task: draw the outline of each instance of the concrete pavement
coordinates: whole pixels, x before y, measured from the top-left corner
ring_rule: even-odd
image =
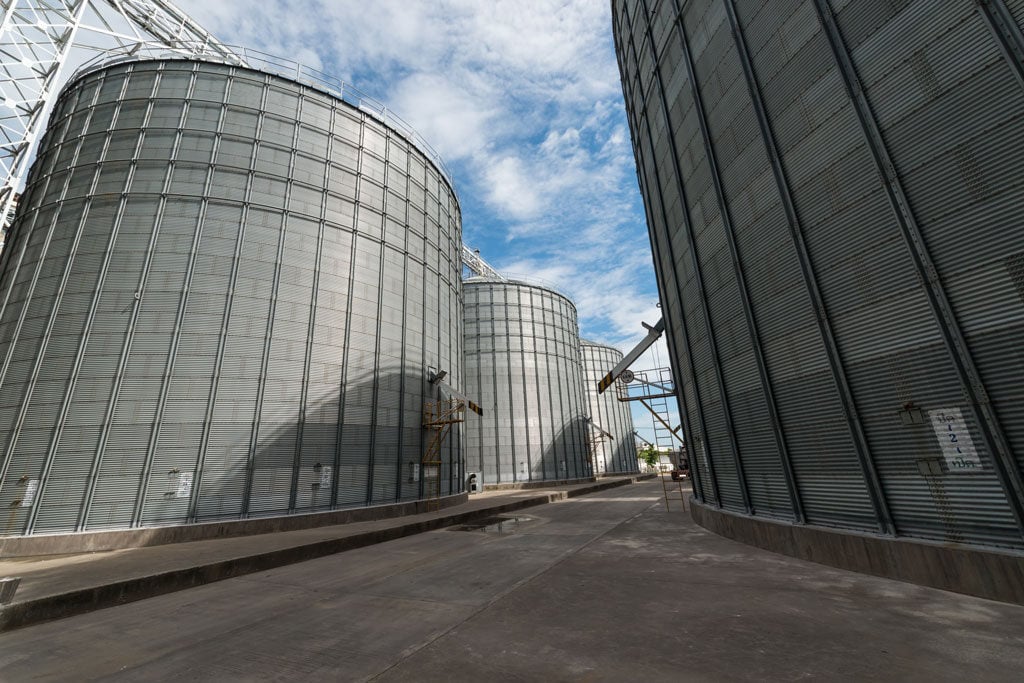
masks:
[[[0,634],[0,680],[157,680],[602,681],[727,681],[812,679],[850,681],[1018,681],[1024,666],[1024,608],[834,569],[774,554],[722,538],[697,527],[677,505],[667,512],[656,480],[525,509],[521,522],[503,530],[466,533],[450,527],[70,618]]]
[[[22,577],[13,603],[0,607],[0,631],[73,615],[303,561],[495,515],[634,483],[639,478],[631,476],[608,476],[597,481],[526,490],[489,491],[473,495],[467,503],[442,510],[380,520],[275,533],[181,543],[103,552],[0,560],[0,576]]]

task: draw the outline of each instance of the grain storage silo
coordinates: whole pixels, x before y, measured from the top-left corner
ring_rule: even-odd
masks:
[[[476,399],[484,410],[483,418],[466,420],[467,471],[482,473],[484,486],[579,479],[592,477],[587,451],[587,410],[583,392],[579,337],[576,308],[568,298],[550,289],[522,282],[472,278],[464,282],[465,316],[465,392]]]
[[[614,473],[634,473],[638,471],[638,465],[633,422],[629,403],[618,400],[615,388],[599,394],[596,387],[602,378],[623,359],[623,353],[616,348],[581,339],[581,347],[585,389],[588,405],[588,413],[593,423],[591,427],[595,474]],[[605,434],[601,434],[595,427],[599,427]]]
[[[813,527],[841,527],[879,545],[832,560],[852,567],[871,554],[880,571],[927,581],[909,558],[911,552],[934,553],[938,542],[969,552],[982,547],[1024,550],[1024,364],[1021,359],[1024,319],[1024,89],[1022,12],[999,0],[978,3],[808,1],[780,2],[612,0],[614,33],[677,383],[682,388],[687,439],[699,477],[695,515],[712,528],[753,528],[770,517]],[[773,547],[825,547],[790,539]]]
[[[461,381],[460,218],[458,202],[445,175],[410,137],[341,94],[254,69],[197,61],[125,61],[87,71],[67,86],[56,104],[14,223],[0,273],[0,501],[9,512],[2,534],[11,535],[160,525],[392,503],[421,497],[422,410],[437,390],[426,381],[430,368],[447,370],[447,381],[458,389]],[[455,433],[444,458],[442,494],[462,490],[459,432]]]

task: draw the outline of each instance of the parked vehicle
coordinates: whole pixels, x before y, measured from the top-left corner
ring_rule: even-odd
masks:
[[[673,468],[671,472],[671,476],[674,481],[688,480],[690,477],[690,468],[688,462],[684,462],[680,463]]]

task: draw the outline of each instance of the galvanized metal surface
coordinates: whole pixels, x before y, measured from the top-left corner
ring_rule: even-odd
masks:
[[[547,480],[577,479],[593,476],[587,451],[588,429],[588,409],[584,393],[576,307],[565,297],[549,289],[521,282],[471,279],[464,282],[465,310],[465,393],[476,399],[484,411],[482,419],[470,415],[465,423],[468,472],[482,472],[484,485]]]
[[[347,104],[287,79],[226,65],[183,61],[145,61],[93,71],[69,86],[57,105],[20,206],[0,279],[0,499],[10,511],[0,534],[14,534],[157,525],[417,499],[420,495],[421,416],[423,401],[437,393],[427,382],[428,369],[444,369],[452,386],[461,387],[461,228],[458,201],[438,170],[407,139]],[[442,493],[462,490],[461,433],[456,429],[443,455]]]
[[[687,440],[694,452],[695,494],[699,500],[711,502],[720,507],[722,503],[712,463],[708,457],[708,430],[703,411],[696,410],[695,404],[699,403],[701,387],[697,381],[693,357],[694,339],[686,319],[682,314],[679,293],[687,273],[673,267],[677,261],[675,244],[667,227],[669,212],[663,193],[650,188],[661,188],[663,169],[654,163],[654,136],[649,118],[642,115],[651,86],[649,80],[635,77],[636,66],[647,53],[639,53],[636,32],[644,30],[642,25],[632,26],[630,17],[636,8],[623,8],[622,15],[614,18],[633,29],[631,36],[613,32],[627,106],[632,106],[629,119],[638,169],[638,181],[646,199],[645,205],[661,298],[662,313],[668,327],[676,332],[666,337],[667,344],[675,359],[672,365],[677,387],[686,387],[681,396],[680,414],[686,427]],[[673,220],[682,220],[676,202],[673,206]]]
[[[597,385],[603,376],[624,357],[618,349],[581,339],[581,350],[584,386],[587,398],[588,414],[594,423],[611,435],[610,439],[606,438],[598,441],[595,448],[596,474],[609,473],[633,473],[638,471],[636,446],[633,436],[634,427],[629,404],[618,400],[615,391],[610,390],[602,394],[597,394]]]
[[[1015,49],[1020,27],[1019,3],[951,4],[939,8],[923,0],[878,8],[866,2],[613,1],[613,21],[627,107],[651,229],[674,364],[693,372],[682,380],[683,402],[695,424],[707,424],[709,470],[715,473],[727,508],[745,476],[756,514],[769,513],[776,499],[760,477],[785,475],[762,417],[774,402],[806,521],[956,542],[1022,547],[1020,470],[1024,462],[1024,371],[1017,351],[1024,336],[1024,250],[1021,136],[1024,101]],[[769,391],[759,387],[748,347],[759,346]],[[717,353],[692,340],[717,339]],[[719,435],[731,422],[736,444]]]

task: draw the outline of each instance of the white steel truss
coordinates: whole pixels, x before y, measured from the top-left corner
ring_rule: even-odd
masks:
[[[210,55],[228,63],[244,64],[243,60],[170,2],[163,0],[0,0],[0,157],[0,225],[5,226],[28,165],[46,123],[45,118],[58,92],[67,62],[83,62],[98,53],[131,55],[145,48],[158,48],[170,54],[185,56]]]
[[[502,275],[481,257],[479,250],[474,250],[463,244],[462,247],[462,262],[471,272],[477,276],[492,280],[503,281],[507,280]]]

